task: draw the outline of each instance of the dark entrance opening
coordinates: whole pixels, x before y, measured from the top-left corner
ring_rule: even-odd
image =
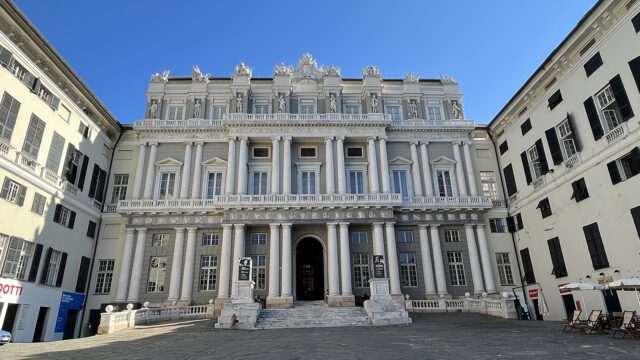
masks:
[[[40,307],[36,324],[32,341],[35,342],[40,342],[44,340],[44,329],[49,309],[48,307]]]
[[[565,309],[565,311],[567,315],[566,319],[570,319],[573,313],[576,308],[574,298],[572,294],[567,294],[569,295],[562,295],[562,298]],[[581,306],[583,306],[582,303]]]
[[[99,309],[91,309],[89,315],[89,323],[91,328],[90,335],[96,335],[99,326],[101,315],[101,310]]]
[[[320,300],[324,300],[324,280],[323,257],[323,248],[319,241],[313,238],[305,238],[299,242],[296,248],[296,292],[297,300],[303,301]]]
[[[13,332],[16,318],[19,308],[20,304],[8,304],[5,316],[4,322],[2,326],[2,330],[10,332]]]
[[[532,299],[534,313],[536,318],[535,320],[543,320],[543,316],[540,312],[540,306],[539,308],[540,303],[538,302],[541,300],[537,299]],[[531,310],[529,312],[531,315]]]
[[[622,310],[620,302],[618,296],[617,291],[613,290],[603,290],[603,294],[604,300],[606,306],[607,312],[611,314],[614,313],[618,312],[622,312]]]
[[[63,340],[69,339],[73,339],[74,337],[75,330],[78,314],[78,310],[75,310],[69,309],[68,312],[63,334]]]

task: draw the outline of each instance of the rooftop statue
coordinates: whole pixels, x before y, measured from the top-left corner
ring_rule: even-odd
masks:
[[[440,80],[442,83],[443,84],[458,84],[457,81],[450,76],[446,76],[440,75]]]
[[[210,74],[203,74],[197,65],[195,65],[192,70],[192,81],[195,82],[203,82],[208,81]]]
[[[418,75],[414,75],[411,73],[407,73],[404,80],[405,83],[409,83],[411,84],[418,83],[419,81],[419,77]]]
[[[294,70],[292,66],[287,66],[282,63],[281,64],[275,67],[274,70],[274,76],[290,76],[291,74]]]
[[[363,69],[362,72],[363,77],[376,77],[381,78],[380,71],[379,73],[379,68],[373,65],[369,65],[369,66]]]
[[[331,65],[324,70],[324,75],[327,76],[331,76],[340,77],[341,75],[341,69],[332,65]]]
[[[168,80],[170,70],[164,70],[161,76],[158,72],[152,74],[151,79],[152,82],[167,82]]]
[[[232,78],[235,78],[237,76],[244,76],[251,77],[252,75],[252,69],[247,66],[246,66],[244,62],[242,62],[234,68],[236,69],[232,75]]]

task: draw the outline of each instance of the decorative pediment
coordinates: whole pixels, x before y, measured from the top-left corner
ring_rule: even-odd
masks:
[[[318,67],[317,62],[313,58],[311,54],[305,53],[299,61],[298,65],[293,71],[292,76],[291,74],[292,79],[300,80],[305,79],[317,80],[322,79],[324,70],[320,67]]]
[[[232,78],[238,77],[239,76],[252,77],[252,69],[247,66],[246,66],[244,62],[241,62],[240,64],[236,66],[233,75],[232,73]]]
[[[184,163],[180,161],[170,157],[167,157],[167,158],[160,160],[155,163],[156,167],[181,167]]]
[[[399,156],[394,158],[389,161],[389,165],[404,166],[408,166],[412,165],[413,162],[410,160]]]
[[[214,157],[210,159],[203,162],[202,163],[203,166],[218,166],[216,165],[222,166],[226,166],[228,162],[218,157]]]
[[[456,162],[456,161],[450,158],[443,156],[441,156],[431,161],[431,165],[434,166],[442,166],[446,167],[455,166]]]

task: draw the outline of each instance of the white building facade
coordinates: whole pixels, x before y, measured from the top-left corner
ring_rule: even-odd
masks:
[[[153,76],[148,87],[145,117],[126,130],[116,148],[94,268],[95,274],[88,306],[95,311],[108,304],[149,303],[155,305],[225,303],[232,297],[240,257],[252,257],[255,293],[265,299],[267,308],[292,307],[294,301],[327,299],[330,306],[351,306],[368,291],[368,281],[373,275],[374,258],[382,260],[393,296],[419,298],[479,296],[513,290],[519,284],[514,246],[505,229],[506,206],[499,183],[494,150],[485,130],[464,118],[460,89],[453,79],[421,80],[409,74],[404,80],[383,80],[376,66],[364,68],[362,79],[342,79],[339,67],[320,68],[310,54],[305,54],[296,66],[277,66],[271,79],[252,78],[251,69],[240,63],[231,78],[213,78],[194,67],[192,77],[169,77],[167,72]]]
[[[10,1],[0,1],[0,169],[0,270],[0,326],[11,333],[15,342],[47,341],[78,337],[93,255],[100,221],[105,183],[113,147],[120,131],[120,125]]]
[[[588,13],[488,126],[500,154],[498,158],[508,198],[510,216],[508,226],[518,247],[531,312],[536,318],[558,320],[577,307],[585,310],[600,309],[613,313],[628,310],[640,311],[634,292],[597,291],[571,292],[558,289],[564,284],[581,281],[605,285],[613,280],[640,275],[640,175],[640,130],[640,4],[636,1],[599,1]]]

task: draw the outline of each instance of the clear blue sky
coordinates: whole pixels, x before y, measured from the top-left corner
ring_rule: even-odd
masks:
[[[339,1],[198,1],[138,0],[88,1],[84,0],[50,1],[16,0],[16,4],[122,123],[129,123],[144,116],[145,93],[151,73],[171,69],[171,75],[190,75],[192,66],[197,64],[203,72],[222,77],[229,77],[235,65],[242,61],[253,68],[253,77],[272,77],[273,67],[282,62],[295,65],[303,52],[311,52],[321,66],[333,64],[342,68],[342,77],[360,78],[362,68],[370,64],[378,65],[384,78],[403,78],[406,72],[418,73],[421,78],[437,78],[441,74],[454,76],[462,88],[466,116],[480,124],[489,122],[596,1],[592,0],[491,0]]]

